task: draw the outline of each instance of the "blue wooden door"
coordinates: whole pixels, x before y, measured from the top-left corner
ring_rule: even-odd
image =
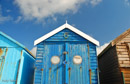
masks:
[[[68,43],[67,44],[67,51],[68,53],[67,58],[66,62],[67,60],[67,66],[68,70],[66,71],[68,75],[65,76],[69,76],[65,78],[68,78],[67,83],[68,84],[89,84],[90,80],[89,79],[89,66],[88,62],[89,64],[88,58],[89,60],[88,53],[87,45],[86,43],[78,42],[70,42]]]
[[[72,42],[53,42],[44,43],[44,47],[43,60],[43,68],[42,79],[42,83],[40,84],[89,84],[89,70],[88,54],[87,45],[86,43]],[[55,58],[53,62],[52,58],[57,57],[61,60],[59,62],[55,63],[56,60],[57,62],[57,58]]]
[[[44,43],[44,47],[45,51],[44,49],[45,52],[43,54],[43,68],[42,79],[42,83],[40,84],[64,84],[65,74],[65,67],[63,63],[65,59],[64,55],[63,54],[65,48],[65,44],[61,42],[59,43],[53,42],[55,43],[51,42],[52,43],[47,42],[49,43]]]

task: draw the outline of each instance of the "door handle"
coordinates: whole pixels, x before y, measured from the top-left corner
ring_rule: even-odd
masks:
[[[65,55],[69,53],[66,51],[63,52],[64,56]]]
[[[67,61],[63,61],[63,64],[67,64]]]

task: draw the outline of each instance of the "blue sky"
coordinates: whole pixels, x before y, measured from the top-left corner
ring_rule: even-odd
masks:
[[[33,44],[34,40],[35,40],[47,33],[64,24],[67,19],[69,24],[74,26],[85,33],[91,36],[100,42],[100,46],[114,39],[130,27],[130,0],[0,0],[0,30],[10,36],[24,45],[30,50],[34,47]]]

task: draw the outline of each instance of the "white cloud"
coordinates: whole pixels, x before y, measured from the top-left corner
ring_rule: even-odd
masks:
[[[17,23],[21,21],[22,17],[23,16],[18,16],[16,20],[13,22]]]
[[[36,55],[36,53],[37,47],[33,47],[35,48],[32,48],[31,52],[35,57]]]
[[[97,47],[97,55],[98,55],[108,46],[110,42],[106,43],[104,45]]]
[[[52,20],[57,21],[57,18],[55,17],[52,18],[54,19]]]
[[[130,5],[130,0],[125,0],[125,2],[129,7]]]
[[[72,24],[73,27],[77,26],[75,25],[77,24]]]
[[[6,11],[7,13],[11,12],[11,10],[7,9]]]
[[[10,16],[6,16],[6,17],[1,15],[0,13],[0,24],[6,21],[8,21],[12,19]]]
[[[36,19],[38,20],[42,20],[49,17],[53,17],[58,14],[63,15],[64,15],[68,13],[73,13],[77,12],[81,4],[88,3],[92,5],[96,5],[102,1],[103,0],[15,0],[15,2],[19,7],[21,11],[21,12],[27,21],[28,20]]]
[[[0,24],[6,21],[8,21],[12,19],[12,17],[8,16],[3,16],[2,13],[2,8],[0,4]]]
[[[103,1],[101,0],[90,0],[90,3],[94,6],[100,3],[101,2]]]

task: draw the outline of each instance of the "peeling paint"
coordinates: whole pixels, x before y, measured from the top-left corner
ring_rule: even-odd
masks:
[[[51,68],[49,68],[49,80],[51,80]]]
[[[0,80],[1,80],[3,69],[5,63],[5,59],[7,54],[8,48],[6,48],[5,53],[5,54],[2,58],[0,64],[1,62],[0,69]],[[4,47],[4,49],[5,49],[5,48]]]
[[[71,73],[71,68],[69,66],[69,84],[72,84],[70,83]]]
[[[57,66],[57,70],[56,79],[56,84],[60,84],[58,82],[59,79],[58,78],[58,68]]]
[[[82,75],[82,67],[80,67],[80,77],[81,79],[80,84],[82,84],[83,80]]]
[[[0,58],[2,56],[3,52],[2,48],[0,48]]]
[[[92,72],[90,68],[89,70],[90,80],[90,84],[92,84],[92,79],[91,81]]]

